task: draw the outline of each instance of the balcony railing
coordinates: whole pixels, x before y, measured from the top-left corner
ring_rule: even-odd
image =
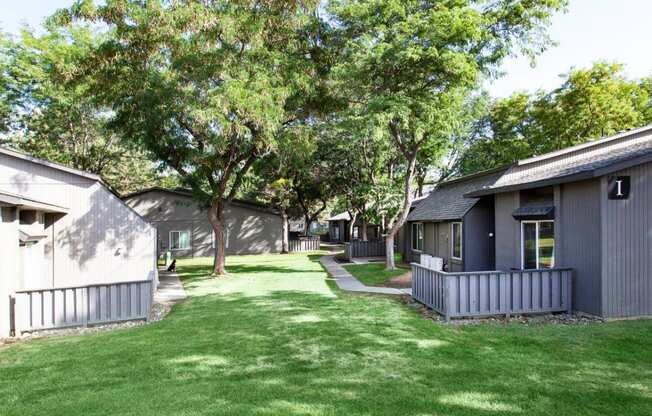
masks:
[[[572,307],[572,270],[564,268],[533,270],[501,271],[455,272],[451,273],[433,270],[416,263],[412,263],[412,298],[435,310],[448,319],[456,317],[482,317],[500,315],[545,313],[558,312],[570,312]]]

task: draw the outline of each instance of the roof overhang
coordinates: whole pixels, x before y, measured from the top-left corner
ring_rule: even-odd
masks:
[[[5,206],[16,207],[22,209],[35,210],[50,213],[61,213],[65,214],[69,212],[68,208],[36,200],[19,195],[4,192],[0,192],[0,206]]]
[[[464,197],[478,197],[513,191],[530,189],[586,180],[600,177],[625,169],[645,163],[652,162],[652,152],[647,154],[620,161],[604,167],[580,172],[568,175],[554,177],[536,181],[482,189],[465,194]]]
[[[19,233],[19,239],[20,243],[28,243],[37,242],[48,237],[44,234],[30,234],[24,231],[25,230],[20,230]]]
[[[555,210],[554,206],[525,206],[514,209],[512,216],[517,220],[549,220],[554,219]]]

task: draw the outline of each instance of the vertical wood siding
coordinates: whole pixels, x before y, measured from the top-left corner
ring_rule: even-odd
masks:
[[[629,200],[607,200],[607,177],[603,177],[601,185],[602,227],[602,291],[603,315],[607,317],[626,317],[652,314],[652,162],[615,173],[612,176],[631,176],[631,187]]]
[[[49,237],[44,242],[48,248],[46,269],[50,287],[81,286],[91,283],[109,283],[113,281],[134,281],[155,278],[156,273],[155,242],[155,229],[99,182],[46,166],[0,154],[0,190],[21,195],[67,208],[70,212],[59,217],[45,229]],[[23,289],[33,288],[35,284],[26,281]],[[44,279],[37,279],[39,288]]]
[[[368,257],[385,256],[385,240],[374,240],[372,241],[354,241],[349,243],[345,243],[345,253],[346,257],[350,259],[357,257]]]
[[[148,318],[152,302],[152,280],[147,280],[78,287],[21,291],[16,294],[15,310],[16,322],[16,332],[20,333],[39,330],[91,325],[122,321]]]
[[[456,273],[447,273],[429,269],[412,262],[412,298],[430,307],[448,318],[518,314],[527,314],[572,311],[572,271],[568,269],[534,270],[505,272],[495,271]]]
[[[601,240],[600,179],[566,184],[561,185],[561,194],[555,222],[556,246],[556,265],[560,267],[570,267],[574,269],[573,288],[573,298],[574,309],[601,316]]]

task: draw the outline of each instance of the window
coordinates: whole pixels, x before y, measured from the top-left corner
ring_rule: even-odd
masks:
[[[339,240],[340,238],[340,231],[339,226],[334,226],[336,227],[332,227],[332,238],[335,240]]]
[[[418,251],[423,251],[423,241],[424,237],[423,228],[423,223],[412,223],[412,249]]]
[[[452,248],[451,252],[453,257],[451,258],[461,260],[462,258],[462,222],[456,222],[451,224],[451,234]]]
[[[359,239],[360,237],[360,227],[358,226],[354,226],[353,228],[353,232],[352,239]]]
[[[522,240],[522,269],[548,269],[554,267],[554,221],[523,221],[521,230]]]
[[[190,231],[170,231],[170,250],[182,250],[190,248]]]

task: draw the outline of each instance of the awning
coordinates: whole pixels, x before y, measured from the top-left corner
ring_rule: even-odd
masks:
[[[25,243],[36,242],[41,240],[48,237],[44,234],[34,234],[26,232],[20,229],[19,234],[19,239],[20,243]]]
[[[63,207],[45,202],[39,201],[20,195],[4,192],[0,192],[0,206],[14,206],[23,209],[35,210],[44,212],[57,213],[68,213],[68,208]]]
[[[539,206],[529,207],[520,207],[513,211],[512,215],[515,219],[520,220],[549,220],[554,219],[554,206]]]

